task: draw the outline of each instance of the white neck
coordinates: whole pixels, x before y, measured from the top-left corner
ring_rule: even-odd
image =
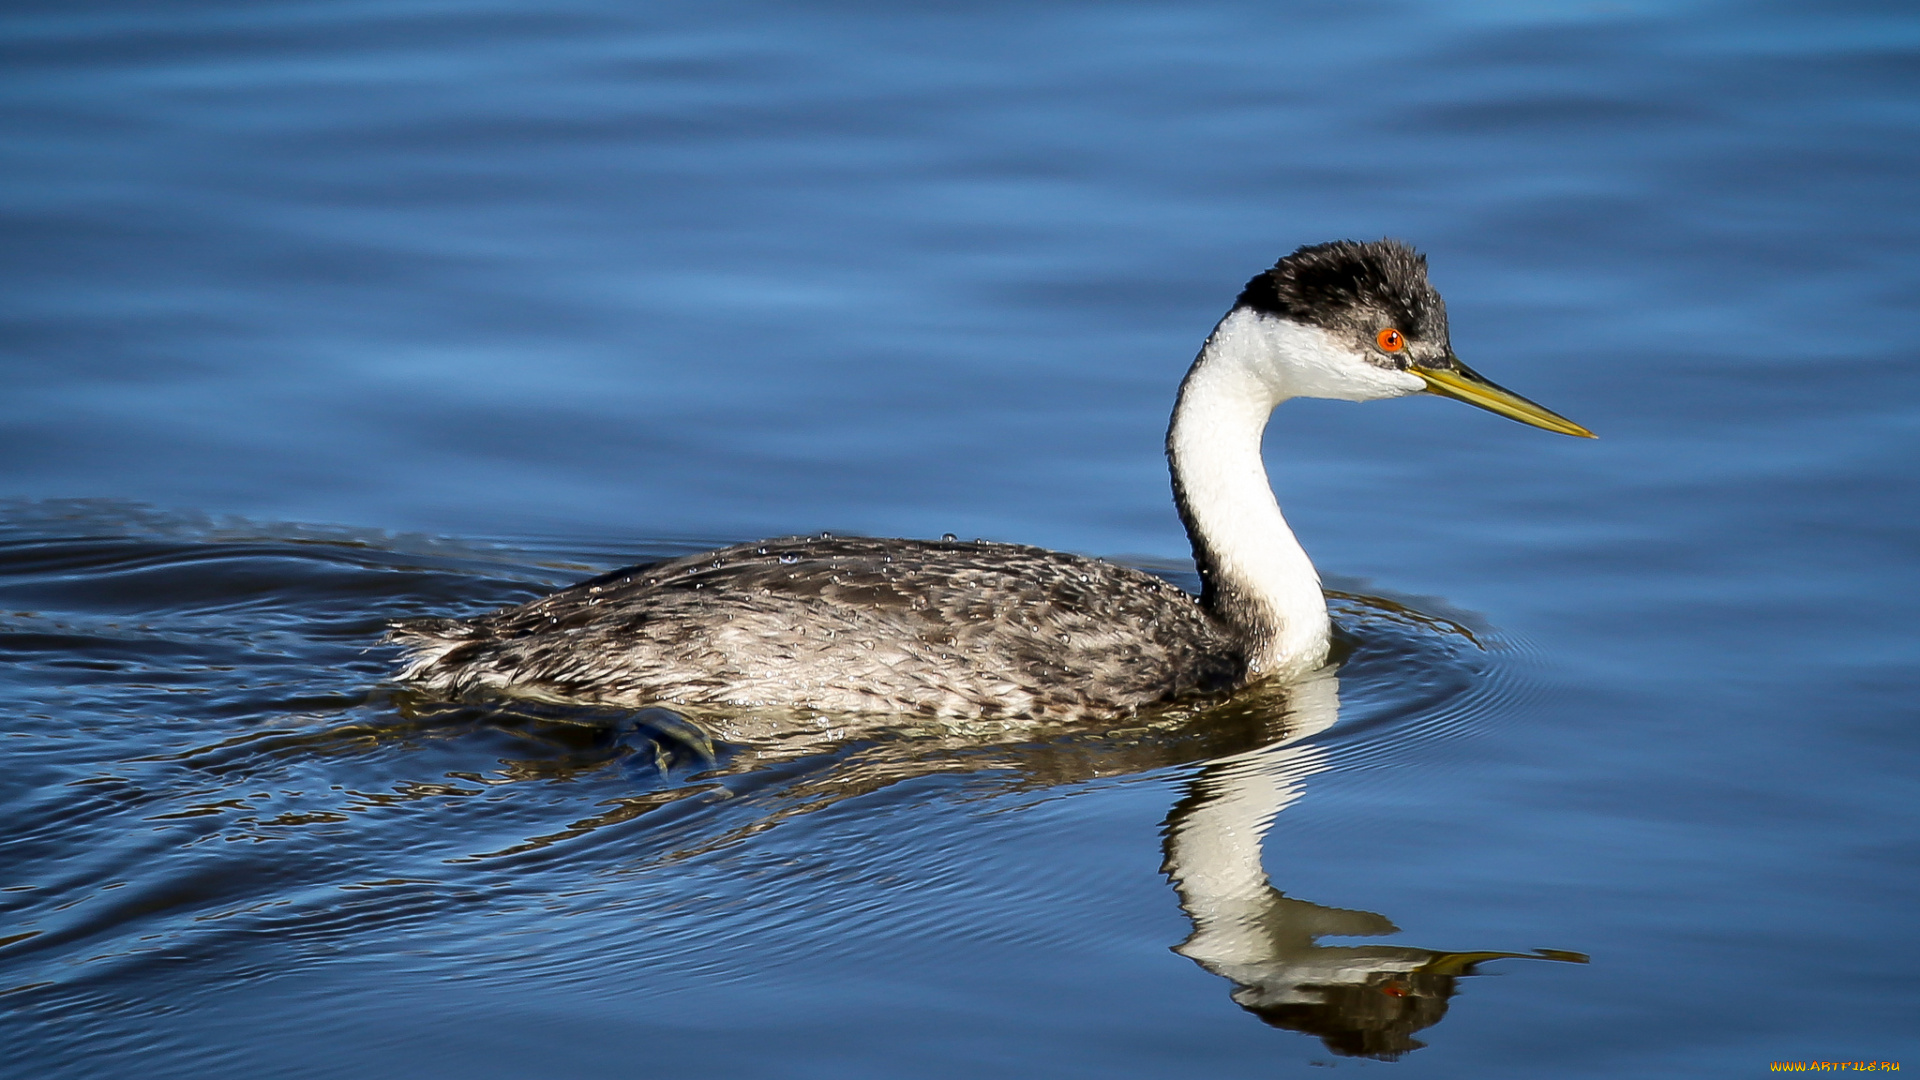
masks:
[[[1283,517],[1272,492],[1261,455],[1261,437],[1273,408],[1294,396],[1348,396],[1327,386],[1332,364],[1343,358],[1325,331],[1237,308],[1216,327],[1182,384],[1166,443],[1176,495],[1205,585],[1202,601],[1247,647],[1249,664],[1256,676],[1297,676],[1324,663],[1331,627],[1317,572]]]

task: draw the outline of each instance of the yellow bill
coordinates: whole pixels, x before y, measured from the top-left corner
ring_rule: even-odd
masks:
[[[1462,401],[1527,424],[1566,435],[1588,438],[1597,438],[1590,430],[1488,380],[1454,358],[1451,368],[1434,368],[1415,365],[1409,369],[1427,382],[1428,392]]]

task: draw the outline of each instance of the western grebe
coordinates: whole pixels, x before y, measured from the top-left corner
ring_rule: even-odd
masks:
[[[1425,259],[1403,243],[1385,240],[1303,246],[1251,280],[1206,341],[1181,384],[1166,441],[1175,499],[1204,587],[1199,598],[1143,571],[1035,547],[978,541],[800,537],[767,540],[615,571],[521,605],[467,620],[421,619],[396,623],[389,637],[408,649],[399,680],[427,694],[455,698],[489,695],[606,705],[904,714],[957,719],[1074,719],[1132,711],[1193,695],[1228,691],[1258,679],[1299,677],[1325,663],[1332,629],[1317,573],[1278,509],[1259,450],[1271,410],[1293,396],[1365,401],[1426,392],[1452,397],[1547,430],[1590,438],[1590,431],[1488,381],[1461,363],[1451,348],[1444,302],[1427,280]]]

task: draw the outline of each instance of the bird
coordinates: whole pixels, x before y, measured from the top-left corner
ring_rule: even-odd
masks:
[[[411,692],[446,701],[497,698],[633,709],[873,716],[1032,723],[1121,717],[1180,701],[1222,695],[1263,680],[1302,678],[1328,662],[1332,626],[1317,572],[1280,511],[1261,458],[1261,435],[1275,407],[1297,397],[1368,401],[1425,393],[1449,397],[1552,432],[1592,439],[1593,432],[1480,376],[1454,354],[1444,300],[1429,281],[1425,256],[1403,242],[1387,239],[1303,245],[1251,279],[1206,339],[1179,387],[1165,442],[1174,498],[1202,584],[1198,597],[1148,572],[1094,558],[1013,543],[814,535],[762,540],[612,571],[527,602],[470,618],[414,618],[391,623],[386,639],[403,649],[396,681]]]

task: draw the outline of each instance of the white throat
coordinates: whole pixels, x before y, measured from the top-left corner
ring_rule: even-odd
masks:
[[[1182,385],[1166,443],[1177,499],[1191,537],[1212,612],[1243,640],[1256,675],[1295,677],[1324,663],[1330,641],[1330,623],[1318,574],[1284,518],[1271,489],[1260,451],[1262,435],[1272,410],[1285,399],[1302,396],[1363,400],[1413,393],[1423,385],[1415,375],[1370,366],[1339,345],[1325,330],[1236,308],[1215,328]]]

